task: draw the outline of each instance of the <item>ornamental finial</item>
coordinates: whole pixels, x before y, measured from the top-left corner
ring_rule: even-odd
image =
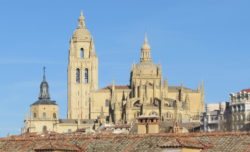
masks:
[[[78,21],[78,28],[85,28],[85,18],[83,14],[83,12],[81,9],[80,15]]]

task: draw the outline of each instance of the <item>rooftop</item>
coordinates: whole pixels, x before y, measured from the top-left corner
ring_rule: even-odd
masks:
[[[32,151],[37,147],[42,149],[44,148],[63,147],[67,146],[65,150],[69,149],[74,150],[79,149],[79,151],[86,151],[90,152],[95,151],[113,152],[128,151],[132,152],[155,151],[161,151],[164,147],[186,147],[201,148],[203,152],[245,152],[249,151],[250,147],[250,132],[215,132],[213,133],[198,133],[176,134],[162,134],[140,135],[125,135],[103,134],[87,135],[79,133],[57,134],[45,134],[41,135],[31,134],[26,134],[18,136],[12,136],[0,139],[0,147],[1,151],[13,151],[17,152],[22,151]],[[52,144],[52,146],[47,146]]]
[[[250,88],[246,89],[241,90],[241,92],[245,92],[250,93]]]
[[[119,90],[119,89],[123,90],[130,89],[130,86],[128,85],[115,85],[115,89]],[[110,86],[107,86],[101,89],[101,90],[105,89],[104,90],[108,89],[111,90],[112,89],[112,85],[108,85]]]

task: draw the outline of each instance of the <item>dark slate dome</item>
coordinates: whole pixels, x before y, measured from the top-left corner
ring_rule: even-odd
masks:
[[[53,101],[50,99],[49,90],[49,86],[47,80],[46,82],[45,69],[44,67],[44,71],[43,80],[40,85],[40,93],[38,99],[39,100],[32,104],[33,105],[57,105],[56,102],[57,101]]]

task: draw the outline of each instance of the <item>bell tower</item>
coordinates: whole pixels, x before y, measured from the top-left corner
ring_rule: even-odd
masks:
[[[90,111],[90,95],[91,91],[98,89],[98,59],[95,51],[94,40],[86,26],[85,21],[82,11],[78,20],[78,26],[74,32],[73,36],[71,37],[69,50],[68,69],[68,119],[88,119]]]

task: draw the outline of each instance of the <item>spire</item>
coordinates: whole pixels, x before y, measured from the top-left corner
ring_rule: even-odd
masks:
[[[96,56],[95,46],[94,43],[94,38],[92,36],[90,48],[91,54],[90,52],[91,56]]]
[[[151,56],[151,50],[150,46],[148,42],[148,38],[146,33],[145,32],[144,41],[144,42],[141,48],[141,60],[140,58],[141,62],[151,62],[152,61]]]
[[[43,81],[46,81],[46,67],[44,65],[43,70]]]
[[[203,94],[204,90],[204,81],[202,80],[203,81],[199,84],[198,88],[198,91],[202,92]]]
[[[147,33],[145,33],[144,38],[144,42],[142,48],[144,50],[150,50],[150,46],[148,40]]]
[[[164,88],[168,88],[168,82],[166,78],[163,83]]]
[[[112,84],[112,92],[116,91],[115,90],[115,81],[113,79]]]
[[[85,28],[86,27],[85,22],[85,18],[83,14],[83,11],[81,11],[78,21],[78,28]]]
[[[50,99],[49,90],[49,86],[46,80],[45,69],[47,68],[43,67],[43,80],[40,85],[40,90],[39,99]]]
[[[144,44],[147,44],[148,42],[147,33],[145,33],[144,38]]]

